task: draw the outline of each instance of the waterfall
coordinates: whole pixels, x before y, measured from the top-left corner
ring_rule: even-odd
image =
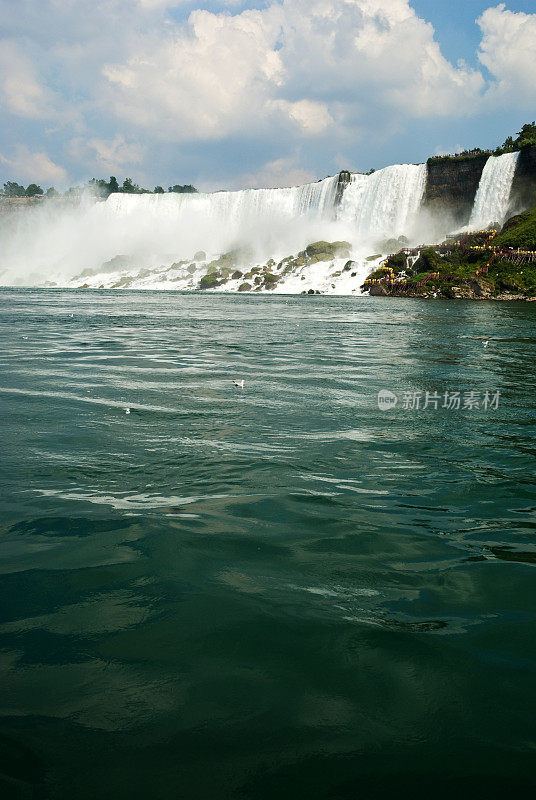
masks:
[[[485,164],[477,191],[471,216],[468,226],[469,230],[475,230],[485,228],[494,223],[502,224],[507,212],[513,180],[519,156],[519,152],[503,154],[497,157],[491,155]]]
[[[410,234],[422,201],[426,183],[427,169],[425,164],[419,165],[398,165],[390,166],[369,175],[353,174],[350,183],[344,192],[338,214],[339,218],[351,224],[358,239],[394,237]]]
[[[426,165],[394,165],[369,175],[353,174],[342,195],[338,176],[297,187],[184,194],[112,194],[103,202],[88,197],[79,205],[64,200],[44,201],[34,208],[6,215],[0,221],[0,283],[7,285],[41,285],[46,282],[63,287],[74,280],[79,284],[94,275],[107,275],[127,270],[149,270],[163,274],[170,265],[180,262],[189,264],[196,253],[203,251],[209,261],[230,250],[244,252],[244,263],[265,263],[270,258],[278,260],[301,251],[310,243],[320,240],[347,240],[353,245],[355,258],[370,256],[388,238],[411,235],[424,192],[426,177]]]
[[[333,222],[338,176],[298,187],[185,194],[111,194],[106,201],[86,200],[79,206],[59,201],[44,201],[39,207],[15,214],[0,222],[0,283],[7,285],[35,285],[47,280],[62,284],[79,273],[99,270],[104,263],[120,255],[133,266],[150,267],[192,258],[198,250],[214,257],[235,248],[253,251],[262,259],[274,254],[287,255],[303,248],[309,243],[328,235]]]

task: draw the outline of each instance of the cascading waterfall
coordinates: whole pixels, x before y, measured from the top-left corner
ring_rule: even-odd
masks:
[[[469,230],[476,230],[487,227],[491,224],[496,223],[502,224],[507,213],[511,190],[517,164],[519,152],[503,154],[497,157],[491,155],[485,164],[477,191],[471,216],[468,226]]]
[[[5,285],[41,285],[47,281],[56,285],[79,285],[92,276],[148,270],[163,277],[170,264],[192,261],[194,254],[203,251],[209,260],[231,250],[243,251],[251,263],[265,263],[270,256],[277,260],[300,251],[312,242],[320,240],[346,240],[351,243],[356,258],[364,258],[385,239],[402,235],[410,236],[417,217],[426,182],[426,165],[394,165],[369,175],[353,174],[339,203],[337,199],[338,176],[298,187],[187,194],[113,194],[104,202],[88,198],[79,207],[62,201],[46,201],[36,208],[7,216],[1,223],[0,282]],[[113,278],[103,277],[102,285],[113,285]]]
[[[112,194],[104,203],[89,199],[77,207],[59,202],[45,202],[38,208],[14,214],[2,223],[0,259],[0,282],[4,284],[40,284],[46,279],[63,284],[75,275],[99,270],[103,263],[119,255],[134,266],[149,267],[191,258],[200,249],[214,256],[235,248],[243,248],[265,258],[275,253],[287,254],[328,233],[333,218],[338,175],[315,183],[291,188],[250,190],[187,194]]]
[[[355,174],[351,176],[351,181],[344,193],[338,215],[340,219],[349,222],[354,228],[357,239],[368,239],[372,237],[396,237],[410,233],[422,201],[426,183],[427,169],[425,164],[419,165],[396,165],[387,167],[370,175]]]

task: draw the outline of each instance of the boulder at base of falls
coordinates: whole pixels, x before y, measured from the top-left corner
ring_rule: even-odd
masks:
[[[199,288],[203,290],[215,288],[219,286],[222,282],[219,273],[215,273],[213,272],[202,277],[199,284]]]
[[[201,251],[196,252],[193,258],[194,261],[206,261],[207,257],[206,253],[204,251],[200,250]]]
[[[343,241],[330,242],[324,241],[319,241],[306,246],[305,253],[311,261],[328,261],[337,258],[349,258],[351,246],[349,242]]]
[[[370,291],[370,295],[373,296],[387,296],[388,294],[386,287],[385,287],[381,284],[376,284],[371,286]]]
[[[238,291],[241,292],[246,292],[251,291],[252,287],[250,283],[244,282],[238,287]]]

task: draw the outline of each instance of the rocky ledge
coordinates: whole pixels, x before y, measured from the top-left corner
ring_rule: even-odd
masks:
[[[366,280],[362,288],[373,296],[390,297],[443,298],[473,300],[536,300],[536,207],[508,220],[500,231],[496,229],[477,231],[450,238],[439,245],[402,250],[388,257]]]

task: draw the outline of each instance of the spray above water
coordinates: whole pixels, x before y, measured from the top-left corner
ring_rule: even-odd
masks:
[[[6,216],[2,223],[2,249],[0,257],[0,282],[9,285],[69,285],[75,279],[79,284],[90,276],[101,275],[104,285],[113,285],[110,275],[130,269],[155,271],[182,261],[192,260],[196,252],[204,252],[209,260],[231,250],[246,252],[251,263],[280,259],[303,250],[309,243],[320,240],[349,242],[356,257],[368,255],[379,247],[382,240],[403,235],[410,236],[422,198],[426,179],[426,165],[396,165],[369,175],[352,175],[340,202],[338,176],[300,187],[191,194],[112,194],[105,202],[87,198],[77,208],[62,202],[46,202],[37,208]]]
[[[187,194],[113,194],[104,202],[87,197],[77,206],[63,200],[47,201],[33,208],[0,217],[0,283],[7,285],[38,285],[195,289],[213,261],[232,250],[239,257],[217,262],[215,269],[236,270],[238,276],[257,265],[276,263],[305,249],[311,242],[342,242],[340,263],[309,264],[306,274],[293,272],[271,289],[292,292],[304,291],[302,280],[316,279],[315,289],[345,293],[359,291],[359,278],[372,270],[371,254],[390,253],[405,244],[416,245],[428,240],[431,230],[422,207],[428,168],[424,165],[392,165],[369,175],[351,174],[349,182],[340,181],[339,175],[300,187]],[[518,153],[487,159],[469,225],[475,229],[503,219],[506,214]],[[348,272],[343,269],[349,256],[353,260]],[[230,288],[239,289],[239,281]]]

